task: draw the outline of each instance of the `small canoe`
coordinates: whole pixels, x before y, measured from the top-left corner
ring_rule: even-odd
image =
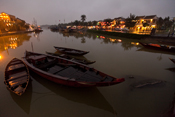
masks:
[[[5,78],[4,82],[9,90],[16,94],[20,96],[21,95],[25,92],[29,82],[30,77],[28,68],[27,67],[23,61],[19,59],[15,58],[13,58],[7,65],[5,69]]]
[[[26,51],[25,56],[24,58],[23,56],[23,60],[30,70],[36,73],[42,77],[58,84],[74,87],[88,87],[107,86],[114,85],[122,82],[126,80],[123,78],[116,78],[112,76],[106,74],[100,71],[90,67],[83,64],[72,61],[59,57],[37,53]]]
[[[54,56],[58,56],[62,58],[63,58],[77,62],[88,65],[88,64],[92,64],[96,62],[97,61],[92,61],[88,60],[84,57],[83,59],[83,57],[81,58],[79,57],[78,59],[78,57],[65,54],[54,53],[50,52],[46,52],[46,54],[53,55]]]
[[[169,58],[173,63],[175,63],[175,59]]]
[[[65,54],[78,55],[84,55],[88,53],[90,52],[88,51],[86,51],[74,49],[71,48],[59,47],[54,46],[54,47],[56,50]]]
[[[148,43],[150,44],[139,42],[141,45],[147,48],[158,50],[164,51],[175,52],[175,47],[173,46],[169,46],[156,44]]]

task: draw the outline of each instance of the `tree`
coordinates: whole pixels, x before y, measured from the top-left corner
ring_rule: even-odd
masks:
[[[84,22],[86,19],[86,15],[81,15],[81,19],[83,23],[84,23]]]
[[[79,25],[79,21],[77,20],[75,20],[73,24],[77,26]]]
[[[108,18],[109,19],[104,19],[105,24],[108,26],[110,26],[112,21],[112,19]]]
[[[164,20],[161,18],[163,17],[159,17],[157,21],[157,29],[163,29],[164,27],[163,28]]]
[[[129,27],[134,27],[136,23],[137,22],[133,22],[134,19],[135,21],[135,17],[136,18],[134,14],[130,13],[130,17],[127,18],[125,23],[126,27],[131,28]]]
[[[92,24],[94,26],[96,26],[98,22],[97,21],[93,21]]]

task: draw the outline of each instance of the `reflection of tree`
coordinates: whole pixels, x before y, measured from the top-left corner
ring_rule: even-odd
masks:
[[[122,43],[122,48],[123,46],[124,50],[128,50],[132,48],[133,47],[135,47],[135,45],[131,44],[131,41],[127,41],[126,39],[126,41],[123,39],[124,40],[118,39],[114,37],[113,38],[109,36],[104,36],[97,34],[95,34],[87,32],[85,33],[78,32],[76,33],[67,33],[67,35],[72,36],[73,36],[78,39],[79,38],[81,38],[81,43],[86,43],[85,37],[90,38],[94,39],[93,40],[97,39],[102,40],[102,41],[101,45],[102,43],[105,44],[113,44]],[[65,36],[64,33],[63,36]]]
[[[162,54],[158,57],[157,58],[160,62],[162,59]]]
[[[20,34],[18,35],[11,35],[0,37],[0,51],[4,51],[10,48],[16,49],[14,48],[18,47],[22,45],[24,41],[29,41],[29,40],[31,36],[30,36],[27,34]]]
[[[86,43],[86,41],[84,37],[81,39],[81,43]]]
[[[92,35],[93,40],[97,39],[96,38],[96,35]]]
[[[126,40],[126,42],[122,41],[122,45],[121,45],[124,49],[125,50],[129,50],[133,47],[135,46],[133,45],[132,45],[130,41],[127,42]]]
[[[110,43],[109,42],[109,39],[105,39],[102,41],[106,44]]]
[[[34,37],[36,37],[38,41],[40,41],[40,37],[39,36],[41,32],[34,32]]]

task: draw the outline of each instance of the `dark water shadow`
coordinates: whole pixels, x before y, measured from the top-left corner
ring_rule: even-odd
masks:
[[[25,113],[29,114],[30,112],[30,108],[32,96],[32,82],[30,79],[30,81],[27,88],[25,93],[23,95],[19,96],[11,92],[10,93],[10,94],[12,98],[16,103]]]
[[[43,78],[37,74],[31,71],[30,70],[31,77],[37,81],[38,82],[45,87],[50,90],[57,95],[58,95],[74,102],[86,104],[86,105],[101,109],[107,111],[108,111],[114,114],[115,115],[117,115],[113,108],[105,98],[96,87],[92,88],[77,88],[65,86],[57,84],[53,82],[47,80]]]
[[[173,72],[175,72],[175,67],[173,68],[169,68],[165,69]]]
[[[163,51],[154,49],[146,48],[143,47],[139,49],[136,51],[141,51],[155,53],[166,54],[171,55],[175,55],[175,53],[173,52]]]

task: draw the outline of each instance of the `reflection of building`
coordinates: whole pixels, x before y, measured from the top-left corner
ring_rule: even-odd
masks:
[[[148,16],[137,16],[135,21],[134,19],[133,22],[136,22],[135,26],[135,30],[140,31],[144,31],[142,30],[148,31],[152,29],[152,28],[156,28],[156,23],[157,19],[158,19],[156,15],[152,15]]]
[[[0,51],[2,51],[12,48],[10,49],[15,49],[21,45],[22,45],[23,42],[30,39],[31,36],[29,36],[26,34],[21,34],[19,35],[13,35],[0,37]]]

